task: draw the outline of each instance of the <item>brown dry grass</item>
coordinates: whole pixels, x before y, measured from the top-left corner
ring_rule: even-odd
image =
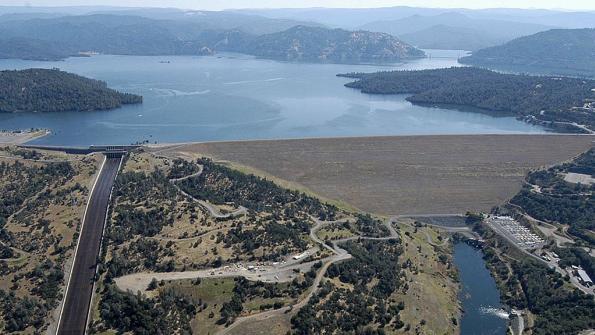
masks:
[[[459,305],[457,301],[458,284],[452,278],[455,271],[439,261],[439,254],[447,255],[450,261],[452,253],[448,244],[442,247],[434,247],[427,242],[428,236],[434,241],[438,240],[439,232],[429,227],[422,227],[414,229],[412,220],[404,220],[399,226],[399,232],[403,242],[404,252],[401,258],[403,262],[410,259],[412,267],[404,270],[406,275],[408,291],[396,293],[391,297],[397,301],[403,301],[406,307],[400,314],[401,320],[411,328],[411,334],[415,330],[423,334],[456,334],[458,327],[452,323],[451,319],[460,317]],[[404,333],[402,329],[393,333],[398,334]],[[425,325],[420,324],[425,320]]]
[[[76,174],[64,184],[48,188],[50,202],[36,202],[38,195],[27,198],[21,209],[32,216],[25,222],[21,222],[12,216],[8,218],[4,229],[15,237],[13,250],[17,252],[17,257],[4,261],[11,268],[0,279],[0,289],[13,292],[19,297],[33,297],[33,289],[38,284],[28,279],[26,274],[47,260],[59,265],[64,272],[64,277],[68,278],[76,243],[75,238],[83,216],[88,197],[101,163],[101,155],[84,156],[78,155],[67,155],[62,153],[49,151],[38,151],[43,156],[42,161],[28,160],[13,156],[0,148],[0,163],[12,164],[17,161],[26,166],[46,166],[48,161],[69,160]],[[58,311],[55,309],[49,312],[44,327],[50,327],[47,333],[51,333],[56,321]],[[56,195],[61,191],[67,190],[78,183],[86,188],[85,192],[78,191],[68,193],[62,201],[53,201],[63,197]],[[32,228],[32,224],[40,219],[49,220],[49,228],[47,232],[38,231]],[[57,241],[58,246],[64,248],[63,252],[56,253],[54,247],[47,241]],[[30,244],[37,245],[33,251],[26,252],[18,248]],[[13,182],[10,175],[0,178],[0,184]],[[39,331],[30,327],[21,333],[27,334]],[[63,282],[60,288],[62,295],[67,282]],[[19,283],[17,287],[13,286],[15,282]]]
[[[517,192],[525,175],[529,170],[567,160],[590,148],[595,137],[570,135],[455,135],[449,136],[412,136],[287,140],[199,143],[173,147],[170,153],[187,156],[209,156],[217,160],[233,162],[233,166],[244,166],[246,170],[275,177],[286,181],[295,188],[306,189],[323,197],[350,204],[361,210],[382,215],[444,213],[462,213],[468,210],[486,211],[506,200]]]

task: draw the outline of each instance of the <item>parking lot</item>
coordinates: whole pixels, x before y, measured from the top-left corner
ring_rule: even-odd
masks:
[[[545,241],[515,220],[513,218],[506,216],[489,216],[486,221],[491,228],[498,233],[517,245],[519,247],[526,250],[531,250],[539,248],[544,245]]]

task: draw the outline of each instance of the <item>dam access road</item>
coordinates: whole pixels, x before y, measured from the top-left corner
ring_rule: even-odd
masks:
[[[60,314],[57,335],[80,335],[85,334],[89,308],[93,292],[97,261],[99,255],[103,231],[112,188],[122,160],[122,154],[113,154],[107,153],[94,186],[84,215],[81,233],[76,249],[73,266],[70,275],[64,303]]]

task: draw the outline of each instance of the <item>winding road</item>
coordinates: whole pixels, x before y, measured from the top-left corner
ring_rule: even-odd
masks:
[[[249,280],[257,280],[269,282],[287,282],[293,279],[294,269],[298,269],[302,272],[309,271],[317,261],[303,262],[288,257],[288,260],[277,265],[269,266],[262,266],[257,270],[249,270],[243,265],[232,265],[222,268],[217,268],[193,271],[162,273],[138,273],[116,278],[115,282],[120,290],[135,292],[139,291],[144,292],[153,278],[159,280],[194,279],[198,277],[205,278],[238,277],[242,276]],[[319,285],[327,271],[328,267],[335,263],[352,258],[351,254],[339,247],[340,243],[355,240],[375,240],[380,241],[400,238],[398,234],[392,225],[393,221],[389,220],[384,223],[389,231],[389,235],[384,237],[368,237],[359,235],[332,241],[332,247],[328,245],[318,237],[316,233],[325,226],[342,221],[322,221],[312,217],[315,223],[314,227],[310,231],[310,238],[317,246],[308,250],[311,255],[321,247],[325,248],[334,254],[321,260],[323,265],[317,274],[306,296],[296,303],[279,309],[270,310],[247,316],[239,317],[229,326],[222,330],[217,334],[222,335],[228,334],[244,323],[254,321],[260,321],[292,311],[296,311],[305,306],[310,299],[319,289]]]
[[[199,171],[187,176],[176,178],[170,179],[170,181],[175,188],[182,194],[186,197],[198,203],[202,209],[208,212],[213,218],[223,219],[242,215],[247,214],[247,210],[245,207],[241,206],[236,210],[230,213],[221,213],[219,209],[215,206],[207,201],[198,199],[189,194],[180,188],[176,183],[193,177],[199,176],[203,171],[202,165],[199,165]]]
[[[306,305],[318,290],[321,282],[328,268],[334,263],[352,258],[352,255],[345,250],[339,247],[338,244],[349,241],[361,239],[370,240],[383,240],[398,239],[399,235],[392,226],[392,220],[385,221],[385,224],[389,231],[389,236],[383,237],[374,237],[356,236],[332,241],[333,247],[331,248],[322,241],[315,233],[327,225],[342,221],[321,221],[314,218],[315,222],[315,226],[310,230],[310,238],[315,242],[332,251],[335,255],[329,257],[323,260],[323,265],[318,272],[308,293],[304,298],[295,304],[278,309],[266,311],[252,315],[237,318],[231,325],[217,333],[217,335],[228,335],[232,330],[245,323],[251,321],[261,321],[275,316],[284,314],[290,311],[297,311]]]
[[[158,273],[137,273],[124,276],[115,279],[116,286],[123,291],[142,292],[146,291],[150,282],[154,279],[158,280],[171,280],[184,279],[233,277],[242,276],[249,280],[271,282],[286,282],[294,279],[294,270],[298,269],[302,272],[309,271],[317,261],[304,262],[300,259],[294,259],[289,256],[284,262],[271,265],[261,265],[254,269],[255,265],[247,267],[248,264],[234,264],[224,267],[193,271]],[[308,254],[314,254],[321,247],[331,251],[333,255],[320,260],[323,264],[316,276],[306,296],[296,303],[279,309],[270,310],[251,315],[236,318],[233,323],[217,334],[223,335],[228,334],[239,326],[250,321],[260,321],[292,311],[296,311],[305,306],[310,299],[319,289],[319,285],[327,271],[328,267],[337,262],[353,258],[350,253],[338,246],[342,243],[354,240],[375,240],[380,241],[400,238],[397,232],[392,225],[394,219],[389,219],[384,223],[389,233],[389,236],[377,237],[355,236],[331,241],[331,247],[316,235],[319,230],[328,225],[344,221],[345,220],[331,221],[322,221],[310,215],[315,224],[310,230],[309,237],[316,246],[308,250]],[[247,209],[242,207],[231,213],[221,214],[219,210],[209,203],[196,198],[182,190],[177,184],[177,182],[200,175],[202,171],[202,166],[200,171],[180,178],[170,179],[171,183],[186,197],[198,203],[214,218],[225,218],[247,213]]]

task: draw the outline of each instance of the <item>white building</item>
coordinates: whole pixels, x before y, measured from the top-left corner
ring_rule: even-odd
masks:
[[[591,279],[585,271],[584,269],[580,268],[577,270],[577,274],[580,282],[584,285],[588,287],[589,287],[594,284],[593,283]]]

